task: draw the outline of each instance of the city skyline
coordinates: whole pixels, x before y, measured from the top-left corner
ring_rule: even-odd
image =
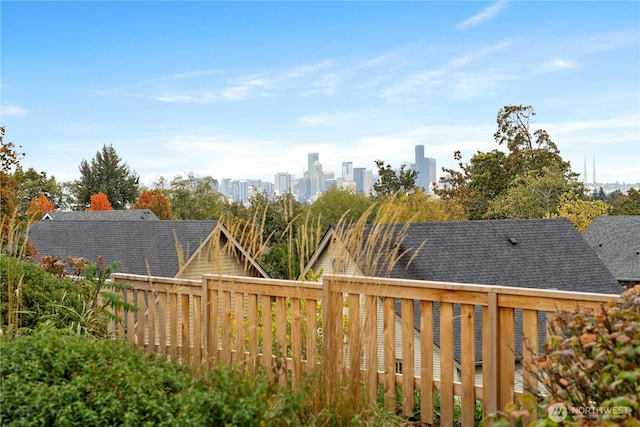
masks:
[[[272,182],[279,171],[301,176],[308,167],[307,153],[320,153],[324,170],[340,173],[343,160],[376,171],[376,159],[397,168],[414,158],[414,146],[424,145],[427,157],[436,159],[438,177],[443,167],[458,169],[453,153],[459,150],[465,163],[476,153],[500,149],[493,137],[498,109],[511,104],[533,105],[536,115],[530,130],[545,129],[575,172],[583,175],[584,158],[597,158],[597,180],[604,182],[640,182],[640,5],[636,2],[525,2],[500,0],[448,2],[222,2],[57,2],[0,2],[2,49],[0,124],[6,127],[5,139],[23,147],[23,167],[45,172],[61,183],[79,178],[80,161],[91,159],[109,143],[145,184],[190,173],[222,179],[259,179]]]

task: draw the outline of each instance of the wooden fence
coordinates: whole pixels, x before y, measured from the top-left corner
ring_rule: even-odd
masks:
[[[133,288],[124,293],[125,300],[138,306],[138,312],[120,313],[123,321],[117,326],[117,334],[147,349],[199,367],[218,363],[242,365],[254,370],[261,366],[278,382],[297,387],[305,373],[320,369],[325,378],[364,387],[369,402],[375,402],[379,388],[384,389],[384,403],[390,408],[400,407],[403,413],[411,414],[418,406],[422,423],[433,424],[434,392],[440,392],[440,421],[442,425],[452,425],[455,401],[459,401],[462,426],[474,425],[476,401],[482,401],[484,414],[494,413],[515,400],[519,390],[516,384],[520,375],[523,387],[538,387],[537,380],[519,367],[519,357],[530,357],[543,343],[546,314],[561,309],[594,309],[618,297],[608,295],[435,282],[327,275],[318,283],[206,274],[201,281],[115,274],[112,280],[130,284]]]

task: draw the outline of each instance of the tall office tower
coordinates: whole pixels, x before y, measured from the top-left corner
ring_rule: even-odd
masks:
[[[418,174],[416,181],[416,185],[424,188],[427,193],[431,192],[432,185],[436,180],[436,161],[432,158],[426,158],[424,155],[424,145],[417,145],[415,148],[415,163],[413,168]]]
[[[275,174],[274,181],[275,191],[277,195],[283,195],[292,192],[292,178],[291,174],[284,172],[280,172]]]
[[[310,197],[314,197],[324,191],[324,175],[322,171],[322,166],[320,162],[316,160],[311,166],[309,170],[310,188]]]
[[[342,177],[345,181],[350,182],[354,180],[354,171],[352,162],[348,161],[344,162],[342,162]]]
[[[353,171],[354,178],[355,184],[355,189],[356,193],[364,193],[363,186],[363,176],[365,169],[366,168],[354,168]]]
[[[308,164],[307,171],[311,172],[312,167],[315,162],[319,162],[319,154],[317,153],[308,153]]]
[[[437,185],[437,178],[436,159],[434,158],[427,158],[429,169],[429,185],[428,192],[432,192],[432,188],[436,185]]]
[[[372,171],[367,169],[364,169],[363,174],[363,182],[362,186],[363,190],[363,193],[367,194],[367,195],[371,193],[373,189],[374,180]]]

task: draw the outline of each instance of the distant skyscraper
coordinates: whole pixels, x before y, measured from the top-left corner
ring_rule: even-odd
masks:
[[[371,170],[365,169],[364,168],[363,175],[362,185],[363,193],[368,194],[366,195],[370,194],[373,189],[374,178],[373,177],[373,173]]]
[[[311,166],[309,170],[310,187],[310,197],[313,197],[320,193],[324,191],[324,175],[322,170],[322,166],[320,162],[316,160]]]
[[[342,177],[345,181],[349,182],[354,180],[354,171],[352,162],[348,161],[344,161],[346,162],[342,162]]]
[[[416,181],[416,185],[424,188],[426,192],[431,192],[432,184],[436,182],[436,160],[432,158],[426,158],[424,155],[424,145],[417,145],[415,148],[415,160],[414,169],[418,174]]]
[[[284,172],[280,172],[275,175],[275,192],[279,195],[283,195],[292,192],[292,178],[291,174]]]
[[[364,193],[363,184],[363,177],[365,169],[366,168],[354,168],[353,171],[354,175],[355,187],[356,193]]]
[[[308,164],[307,171],[311,171],[312,167],[314,163],[319,161],[319,154],[317,153],[308,153]]]

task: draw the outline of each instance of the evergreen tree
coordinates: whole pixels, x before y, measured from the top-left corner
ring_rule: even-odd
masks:
[[[135,172],[130,170],[128,165],[122,162],[112,145],[104,145],[101,151],[97,152],[95,157],[89,162],[82,160],[79,169],[82,177],[75,181],[73,189],[77,200],[78,208],[83,210],[90,206],[92,194],[105,193],[114,209],[119,210],[127,208],[130,204],[136,201],[139,191],[139,178]]]

